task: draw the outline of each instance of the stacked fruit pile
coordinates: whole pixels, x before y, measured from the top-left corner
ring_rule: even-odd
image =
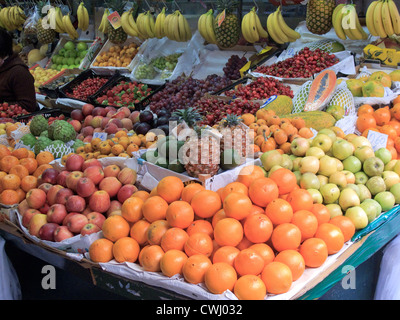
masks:
[[[59,171],[53,168],[49,168],[43,171],[36,186],[30,189],[19,206],[23,226],[27,228],[30,235],[35,236],[43,240],[59,242],[79,234],[83,236],[89,234],[100,231],[107,215],[121,207],[121,204],[137,190],[134,184],[136,180],[136,172],[128,167],[122,168],[116,165],[103,166],[97,159],[85,160],[81,155],[70,155],[66,161],[64,171]]]
[[[0,103],[0,118],[12,118],[23,115],[28,114],[29,112],[17,104],[11,104],[4,102],[6,103]]]
[[[73,41],[67,41],[61,49],[55,54],[53,56],[51,60],[52,63],[50,67],[52,69],[60,71],[63,69],[67,69],[78,68],[85,57],[87,53],[88,45],[84,42],[79,42],[75,44]]]
[[[107,82],[109,78],[95,76],[97,77],[95,77],[86,79],[81,82],[66,92],[67,97],[68,97],[84,101],[88,101],[89,97],[90,97],[100,90]]]
[[[129,45],[113,45],[106,51],[101,52],[96,58],[92,65],[95,67],[128,67],[131,62],[136,55],[139,49],[138,45],[134,43],[130,43]]]

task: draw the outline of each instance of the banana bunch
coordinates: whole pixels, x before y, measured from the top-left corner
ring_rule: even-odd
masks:
[[[88,11],[83,2],[81,2],[77,9],[78,27],[80,29],[83,31],[85,31],[88,29],[89,25],[89,16]]]
[[[108,23],[109,23],[108,19],[107,19],[110,14],[111,14],[109,9],[107,7],[104,11],[98,30],[104,34],[108,33],[107,32]]]
[[[369,6],[366,13],[366,24],[368,29],[372,36],[379,36],[380,38],[384,38],[400,34],[400,15],[396,5],[393,0],[381,0],[377,1],[373,1]]]
[[[181,42],[185,42],[191,40],[192,35],[189,24],[186,18],[185,18],[178,9],[175,12],[166,16],[164,23],[164,27],[165,35],[171,40]]]
[[[121,25],[125,33],[132,37],[139,37],[140,33],[139,32],[138,27],[134,19],[132,9],[128,11],[126,11],[124,12],[121,17]]]
[[[364,31],[360,23],[354,4],[340,4],[335,7],[332,16],[332,24],[335,32],[338,37],[343,40],[349,39],[352,40],[365,40],[368,38],[368,34]]]
[[[68,33],[69,37],[73,40],[77,39],[79,35],[78,34],[72,23],[70,18],[70,14],[69,13],[63,16],[63,27],[66,33]]]
[[[268,33],[263,27],[257,14],[254,6],[251,11],[249,13],[245,14],[242,20],[241,27],[243,36],[246,41],[250,43],[254,43],[258,42],[261,38],[268,38]]]
[[[19,30],[21,31],[27,17],[26,16],[23,10],[17,5],[16,5],[9,7],[5,7],[0,10],[0,27],[1,27],[9,31]]]
[[[61,10],[60,7],[55,7],[54,10],[55,10],[54,17],[55,15],[56,28],[56,32],[60,33],[64,33],[66,32],[64,28],[63,19],[63,15]],[[54,8],[50,9],[51,10]]]
[[[271,38],[278,44],[282,44],[288,42],[294,42],[302,36],[296,31],[289,27],[282,16],[281,7],[279,6],[275,11],[268,16],[267,21],[267,29]]]
[[[157,15],[155,23],[155,27],[154,31],[155,35],[156,38],[160,39],[166,36],[165,31],[165,20],[166,16],[165,11],[165,7],[163,7],[162,11]]]
[[[214,29],[214,22],[213,9],[210,9],[209,11],[201,15],[198,20],[198,29],[200,34],[207,42],[211,44],[215,44],[217,43],[215,34]]]
[[[155,19],[153,15],[152,15],[150,11],[140,13],[139,14],[136,20],[137,27],[139,32],[139,36],[142,40],[143,39],[155,38]]]

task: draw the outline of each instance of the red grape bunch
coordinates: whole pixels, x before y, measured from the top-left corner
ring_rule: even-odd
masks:
[[[226,77],[232,80],[237,80],[241,78],[240,71],[240,69],[248,62],[246,58],[247,57],[242,56],[241,58],[237,55],[232,55],[228,60],[226,64],[223,69],[224,73]]]

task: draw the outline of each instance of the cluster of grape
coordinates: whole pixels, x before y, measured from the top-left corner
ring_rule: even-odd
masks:
[[[134,74],[136,79],[154,79],[157,75],[157,73],[153,66],[145,64],[140,64],[136,69]]]
[[[228,60],[223,69],[225,76],[232,80],[237,80],[241,78],[240,71],[240,69],[249,61],[244,56],[240,58],[238,55],[232,55]]]

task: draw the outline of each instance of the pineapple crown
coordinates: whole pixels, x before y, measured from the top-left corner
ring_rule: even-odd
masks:
[[[37,7],[39,15],[41,18],[45,17],[47,14],[47,12],[43,12],[43,7],[47,5],[47,1],[45,1],[41,0],[37,2]]]
[[[242,121],[243,120],[236,115],[232,114],[228,114],[225,118],[221,120],[221,125],[224,127],[233,127],[239,125]]]
[[[179,109],[173,112],[172,115],[173,117],[177,117],[178,121],[178,123],[186,122],[186,123],[190,128],[194,128],[197,122],[201,120],[203,118],[202,117],[194,108],[190,107],[186,109]]]
[[[127,3],[127,1],[115,0],[106,0],[105,2],[105,6],[113,11],[117,11],[121,16],[124,11],[124,9]]]
[[[218,0],[217,3],[217,9],[220,13],[221,12],[226,9],[226,13],[230,13],[234,11],[238,6],[238,1],[236,0]]]

